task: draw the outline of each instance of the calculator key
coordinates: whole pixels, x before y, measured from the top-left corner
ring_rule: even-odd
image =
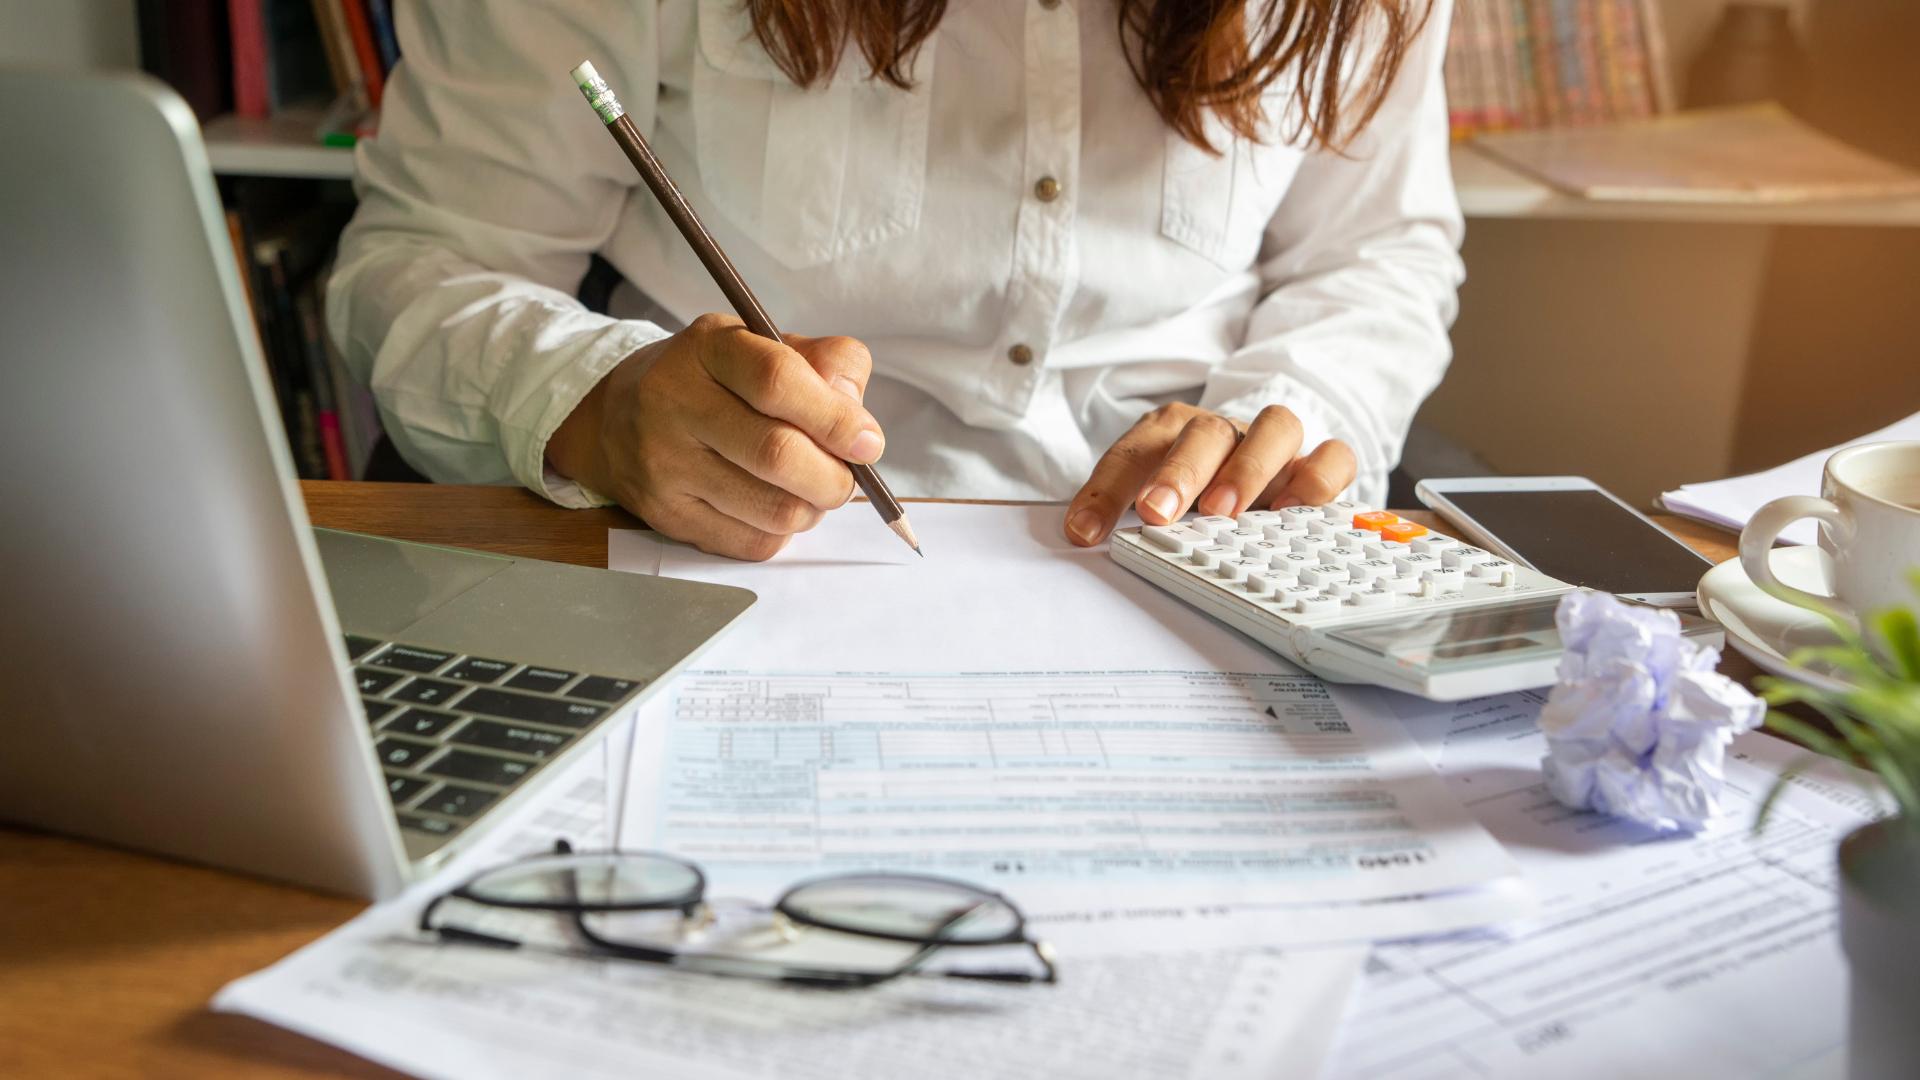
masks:
[[[1274,556],[1289,549],[1282,545],[1269,540],[1259,540],[1243,544],[1240,549],[1243,555],[1258,558],[1271,563]]]
[[[1458,593],[1464,589],[1465,574],[1460,568],[1442,568],[1425,570],[1421,575],[1423,582],[1432,585],[1435,592],[1442,594]]]
[[[577,673],[559,670],[530,666],[506,682],[505,686],[515,689],[546,693],[558,693]]]
[[[1363,551],[1369,558],[1386,559],[1391,559],[1398,555],[1411,552],[1410,546],[1403,542],[1381,540],[1363,544]]]
[[[415,678],[389,695],[393,699],[424,705],[443,705],[468,688],[465,684],[425,678]]]
[[[481,713],[500,718],[574,728],[584,727],[605,713],[605,709],[600,706],[542,698],[490,688],[476,688],[461,703],[461,709],[466,712]]]
[[[1272,596],[1279,588],[1295,583],[1292,579],[1263,572],[1249,573],[1241,586],[1247,593],[1256,597]]]
[[[1278,522],[1282,518],[1278,512],[1270,510],[1249,510],[1237,516],[1236,522],[1239,528],[1260,528]]]
[[[1324,548],[1319,551],[1319,557],[1322,563],[1331,566],[1345,567],[1357,562],[1364,561],[1365,556],[1361,548],[1337,545],[1332,547]]]
[[[1196,549],[1189,557],[1189,561],[1195,566],[1205,570],[1215,570],[1224,560],[1238,558],[1241,552],[1236,548],[1216,543]]]
[[[1391,541],[1405,542],[1427,534],[1429,530],[1424,526],[1411,522],[1401,521],[1381,527],[1379,531],[1383,539]]]
[[[1303,569],[1299,575],[1300,584],[1314,587],[1316,589],[1323,589],[1337,581],[1345,582],[1350,580],[1348,573],[1344,567],[1321,565]]]
[[[1320,507],[1327,520],[1344,524],[1360,514],[1370,512],[1372,508],[1351,500],[1337,500]]]
[[[1237,557],[1221,560],[1214,571],[1218,580],[1230,584],[1243,581],[1250,571],[1265,568],[1265,563],[1242,557]]]
[[[385,778],[391,801],[395,807],[403,805],[430,786],[430,781],[390,774],[386,774]]]
[[[435,745],[390,738],[382,738],[375,746],[376,753],[383,766],[395,768],[410,768],[438,749]]]
[[[1312,586],[1304,584],[1295,584],[1277,590],[1273,598],[1273,602],[1288,610],[1292,610],[1302,598],[1318,595],[1318,589]]]
[[[368,662],[384,667],[416,673],[429,673],[437,670],[453,658],[453,653],[404,645],[394,645]]]
[[[1323,594],[1337,599],[1344,600],[1363,587],[1359,586],[1347,579],[1341,579],[1328,584],[1322,590]]]
[[[1338,612],[1342,609],[1343,601],[1335,596],[1323,594],[1315,595],[1301,598],[1294,609],[1304,616],[1320,615]]]
[[[1361,548],[1367,543],[1378,539],[1377,534],[1366,530],[1346,528],[1336,530],[1331,534],[1341,546],[1356,548]]]
[[[1339,524],[1322,519],[1308,520],[1307,525],[1308,535],[1331,538],[1339,529]]]
[[[1292,550],[1299,553],[1311,555],[1316,555],[1320,549],[1337,546],[1334,540],[1329,536],[1321,536],[1309,535],[1293,537],[1289,542]]]
[[[1443,564],[1440,557],[1410,552],[1405,554],[1397,555],[1392,560],[1398,574],[1405,576],[1417,576],[1426,570],[1441,568]]]
[[[1427,554],[1441,554],[1445,551],[1462,546],[1458,540],[1453,537],[1431,533],[1425,536],[1410,541],[1410,545],[1414,551]]]
[[[566,745],[572,737],[568,735],[515,724],[475,719],[448,738],[448,742],[514,752],[538,758],[548,757]]]
[[[1400,520],[1396,515],[1383,511],[1365,511],[1354,515],[1350,520],[1354,528],[1374,532],[1387,525],[1394,524]]]
[[[383,672],[365,668],[356,668],[355,672],[358,691],[363,695],[378,695],[403,677],[397,673]]]
[[[381,642],[375,639],[359,635],[347,634],[344,638],[347,654],[350,660],[358,660],[363,656],[380,646]]]
[[[1279,512],[1286,520],[1304,523],[1314,520],[1323,520],[1323,515],[1318,507],[1310,506],[1293,506],[1282,508]]]
[[[1376,586],[1390,592],[1404,596],[1411,596],[1420,593],[1422,582],[1416,577],[1396,577],[1376,578]]]
[[[398,818],[399,824],[403,827],[435,835],[447,835],[459,830],[460,824],[438,818],[432,818],[409,814],[400,814]]]
[[[1271,523],[1262,526],[1262,533],[1266,539],[1280,543],[1286,543],[1296,536],[1308,535],[1306,525],[1294,520],[1284,520],[1277,523]]]
[[[1391,561],[1375,558],[1362,560],[1348,565],[1349,576],[1353,581],[1361,583],[1370,583],[1381,577],[1397,575],[1397,571]]]
[[[1503,584],[1511,584],[1513,579],[1517,574],[1517,568],[1512,562],[1502,559],[1494,559],[1471,566],[1468,571],[1470,578],[1477,581],[1497,582]]]
[[[415,809],[453,817],[470,817],[496,800],[496,795],[486,791],[443,784],[439,789],[428,795]]]
[[[1169,525],[1146,525],[1141,528],[1141,536],[1150,545],[1157,549],[1182,557],[1188,556],[1199,545],[1196,541],[1189,538],[1185,529],[1181,526]]]
[[[470,683],[491,684],[496,682],[517,665],[512,662],[476,657],[468,657],[443,673],[444,677]]]
[[[1496,558],[1489,552],[1479,547],[1463,546],[1441,553],[1444,566],[1465,569],[1492,561]]]
[[[408,708],[405,712],[385,725],[383,730],[389,733],[427,738],[439,735],[458,721],[459,717],[453,714],[424,708]]]
[[[1211,537],[1217,537],[1236,529],[1239,525],[1233,517],[1211,515],[1195,518],[1192,523],[1193,527]]]
[[[425,771],[437,776],[499,786],[511,786],[536,768],[538,764],[474,751],[456,749],[451,751],[433,763]]]
[[[1238,547],[1250,542],[1264,539],[1264,535],[1258,527],[1245,527],[1234,529],[1218,538],[1222,543]]]
[[[584,677],[568,691],[568,696],[616,704],[642,685],[641,681],[590,675]]]
[[[1391,607],[1395,601],[1397,593],[1375,586],[1364,589],[1356,589],[1347,599],[1348,606],[1358,609],[1378,609]]]
[[[400,707],[397,703],[366,698],[361,698],[368,722],[374,725]]]

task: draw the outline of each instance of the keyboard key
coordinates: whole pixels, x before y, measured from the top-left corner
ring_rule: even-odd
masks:
[[[530,666],[507,681],[505,685],[515,689],[546,693],[557,693],[574,678],[576,673]]]
[[[568,691],[568,696],[616,704],[642,685],[639,681],[609,677],[588,675]]]
[[[1397,555],[1411,552],[1410,546],[1403,542],[1380,540],[1363,545],[1363,551],[1370,558],[1386,559],[1390,560]]]
[[[1406,542],[1418,537],[1426,535],[1429,531],[1426,527],[1412,522],[1403,521],[1383,526],[1379,531],[1383,539],[1391,541]]]
[[[443,777],[499,786],[511,786],[538,766],[533,763],[464,750],[452,750],[425,770],[431,774]]]
[[[599,706],[541,698],[489,688],[476,688],[461,702],[463,711],[486,714],[502,718],[575,728],[583,727],[604,714],[605,709]]]
[[[435,745],[390,738],[384,738],[375,744],[376,755],[384,766],[395,768],[411,768],[438,749]]]
[[[363,695],[378,695],[403,677],[397,673],[383,672],[365,668],[355,668],[358,691]]]
[[[399,707],[397,703],[366,698],[361,699],[369,723],[374,724],[392,713]]]
[[[414,809],[455,817],[470,817],[496,800],[496,794],[478,789],[461,787],[453,785],[443,785],[429,795]]]
[[[424,705],[445,705],[468,687],[464,684],[416,677],[389,695],[392,699]]]
[[[1202,516],[1193,520],[1192,526],[1199,531],[1216,538],[1237,528],[1238,524],[1234,518],[1222,516]]]
[[[389,733],[428,738],[439,735],[458,721],[459,717],[453,714],[420,708],[408,708],[405,712],[385,725],[384,730]]]
[[[484,684],[491,684],[496,682],[516,665],[512,662],[476,657],[468,657],[443,673],[444,677],[464,682]]]
[[[378,640],[358,635],[348,634],[343,637],[349,660],[357,660],[382,644]]]
[[[1465,569],[1495,560],[1493,554],[1478,547],[1462,546],[1441,553],[1443,564],[1449,567]]]
[[[457,823],[437,818],[431,818],[408,814],[398,815],[398,821],[401,827],[415,830],[439,836],[449,835],[462,827]]]
[[[430,786],[430,781],[390,774],[386,774],[385,778],[392,803],[397,807],[403,805]]]
[[[537,758],[545,758],[555,753],[570,741],[571,736],[556,732],[480,719],[475,719],[448,738],[449,742],[483,747],[525,754]]]
[[[1357,529],[1376,532],[1382,527],[1395,523],[1400,520],[1396,515],[1383,511],[1369,511],[1356,514],[1350,519],[1353,527]]]
[[[417,673],[429,673],[435,671],[453,658],[452,653],[404,645],[394,645],[370,661],[383,667]]]

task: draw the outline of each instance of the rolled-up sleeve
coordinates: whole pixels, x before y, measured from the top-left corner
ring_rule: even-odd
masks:
[[[1263,296],[1250,314],[1244,344],[1208,378],[1200,405],[1245,420],[1270,403],[1287,406],[1301,418],[1308,448],[1329,437],[1347,441],[1359,459],[1355,497],[1378,505],[1385,497],[1386,473],[1396,464],[1414,413],[1441,378],[1452,354],[1448,336],[1464,271],[1458,252],[1464,228],[1451,176],[1442,62],[1452,4],[1438,0],[1374,119],[1344,154],[1316,150],[1307,158],[1267,230],[1261,269]]]
[[[327,296],[328,330],[354,374],[374,391],[387,432],[407,462],[439,482],[519,483],[565,506],[597,505],[606,501],[545,467],[546,442],[587,392],[624,357],[667,333],[652,323],[611,319],[586,310],[573,296],[594,252],[607,241],[633,188],[633,172],[572,84],[569,71],[584,59],[595,62],[644,131],[650,129],[658,79],[651,6],[623,0],[420,0],[395,6],[405,56],[387,86],[378,136],[362,142],[356,156],[359,209],[343,237]]]

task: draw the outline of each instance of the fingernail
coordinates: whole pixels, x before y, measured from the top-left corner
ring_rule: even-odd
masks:
[[[880,459],[884,446],[884,440],[878,433],[868,430],[860,433],[853,441],[850,452],[852,460],[859,463],[871,463]]]
[[[1232,486],[1222,486],[1214,489],[1205,496],[1203,500],[1206,504],[1206,512],[1213,515],[1232,516],[1238,506],[1238,493]]]
[[[1072,537],[1085,544],[1093,544],[1099,540],[1102,530],[1102,524],[1099,515],[1090,509],[1083,509],[1071,515],[1067,523],[1068,530]]]
[[[1177,492],[1169,486],[1162,485],[1149,492],[1142,501],[1145,507],[1164,520],[1169,520],[1174,517],[1178,508],[1179,500]]]
[[[857,401],[862,399],[859,385],[846,376],[835,376],[831,381],[831,385],[847,396]]]

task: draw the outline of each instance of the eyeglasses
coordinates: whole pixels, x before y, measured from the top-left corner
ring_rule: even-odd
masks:
[[[952,879],[916,874],[850,873],[809,879],[790,888],[771,906],[735,905],[754,917],[745,928],[733,924],[717,935],[717,907],[706,898],[706,877],[697,865],[659,852],[575,851],[562,839],[552,853],[527,857],[483,872],[426,905],[418,927],[447,941],[507,948],[541,947],[526,936],[511,936],[490,918],[486,930],[440,918],[447,900],[460,900],[489,909],[561,914],[589,953],[715,975],[756,978],[820,988],[853,989],[871,987],[905,975],[1010,983],[1055,983],[1058,977],[1049,946],[1028,936],[1023,913],[1006,897]],[[1030,952],[1038,968],[925,968],[938,952],[1013,946]]]

